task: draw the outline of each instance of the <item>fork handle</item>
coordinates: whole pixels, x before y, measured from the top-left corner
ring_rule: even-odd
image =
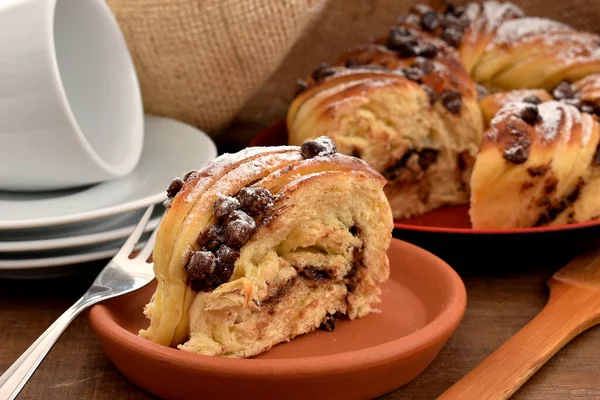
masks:
[[[548,303],[540,313],[524,327],[482,362],[440,396],[438,400],[460,399],[465,400],[502,400],[510,397],[546,362],[571,340],[584,331],[600,322],[600,297],[597,290],[582,286],[576,286],[551,279],[549,283],[550,289],[550,297]]]
[[[23,387],[69,324],[73,321],[75,317],[92,304],[87,296],[84,295],[58,318],[1,376],[0,377],[0,399],[12,400],[17,396]]]

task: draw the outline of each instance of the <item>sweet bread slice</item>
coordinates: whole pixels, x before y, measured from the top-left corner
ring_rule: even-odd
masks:
[[[321,137],[298,146],[264,149],[255,152],[258,156],[238,164],[207,186],[190,207],[177,207],[191,193],[192,181],[185,182],[179,192],[171,194],[173,199],[167,213],[174,216],[166,221],[177,221],[179,226],[161,226],[159,230],[178,231],[173,244],[164,244],[156,249],[173,248],[166,262],[155,262],[154,268],[162,279],[145,312],[150,321],[150,328],[140,331],[140,335],[154,342],[205,355],[232,357],[250,357],[263,352],[275,345],[323,326],[331,330],[336,318],[356,319],[368,315],[380,300],[380,284],[389,277],[389,263],[386,254],[393,226],[391,211],[383,190],[386,180],[362,160],[337,153],[334,143],[328,137]],[[204,168],[205,172],[218,167],[218,162]]]
[[[492,120],[490,127],[485,135],[473,169],[470,217],[474,228],[514,228],[559,225],[592,220],[600,217],[600,157],[598,150],[600,135],[599,125],[594,116],[579,110],[574,106],[553,100],[538,105],[525,102],[513,102],[505,105]]]

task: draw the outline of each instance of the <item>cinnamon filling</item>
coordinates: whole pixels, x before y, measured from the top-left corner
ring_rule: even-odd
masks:
[[[541,226],[549,223],[555,220],[558,216],[560,214],[573,204],[579,197],[583,186],[585,182],[580,178],[577,184],[573,190],[556,204],[552,204],[546,196],[538,204],[541,206],[547,206],[546,210],[540,217],[534,226]],[[554,183],[554,186],[546,189],[551,189],[551,191],[555,190],[556,185]]]
[[[419,151],[414,149],[409,150],[393,165],[385,169],[381,174],[389,181],[411,181],[418,177],[420,173],[425,172],[432,164],[436,163],[439,151],[434,149],[426,149],[428,148]]]

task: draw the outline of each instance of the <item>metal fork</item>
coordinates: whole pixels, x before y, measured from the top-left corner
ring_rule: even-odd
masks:
[[[84,310],[98,302],[132,292],[145,286],[154,279],[153,263],[147,261],[152,253],[158,229],[157,227],[145,245],[135,257],[129,258],[132,252],[138,243],[151,216],[154,206],[150,205],[127,240],[118,252],[102,270],[86,293],[59,317],[0,377],[0,399],[11,400],[15,398],[69,324]]]

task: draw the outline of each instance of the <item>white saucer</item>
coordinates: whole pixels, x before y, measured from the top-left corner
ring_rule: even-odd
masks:
[[[37,229],[0,231],[0,253],[19,253],[72,248],[103,243],[119,239],[124,239],[128,237],[144,213],[145,209],[129,212],[124,214],[78,224],[66,225],[75,229],[66,229],[62,226]],[[157,204],[152,216],[145,228],[145,232],[153,231],[158,225],[165,211],[163,205]]]
[[[132,173],[122,178],[79,189],[62,191],[37,193],[22,193],[0,192],[0,230],[12,230],[66,224],[105,217],[134,210],[161,202],[166,198],[166,189],[174,178],[181,177],[190,170],[199,168],[204,164],[215,159],[217,155],[217,149],[211,138],[203,132],[194,127],[172,119],[146,115],[145,120],[145,142],[140,162]]]
[[[4,270],[23,270],[39,268],[44,269],[59,266],[63,266],[110,258],[116,254],[125,242],[124,238],[104,243],[91,245],[74,249],[53,250],[40,252],[33,256],[26,257],[18,254],[0,255],[0,277]],[[141,249],[150,235],[150,233],[144,233],[141,238],[135,249]]]
[[[113,242],[98,246],[83,252],[68,253],[66,252],[61,255],[57,252],[56,255],[49,255],[45,257],[24,259],[23,258],[13,259],[0,259],[0,278],[23,279],[33,279],[58,277],[82,272],[79,264],[102,260],[102,263],[107,262],[118,252],[124,241]],[[148,238],[149,234],[144,234],[140,240],[134,251],[142,248]]]

